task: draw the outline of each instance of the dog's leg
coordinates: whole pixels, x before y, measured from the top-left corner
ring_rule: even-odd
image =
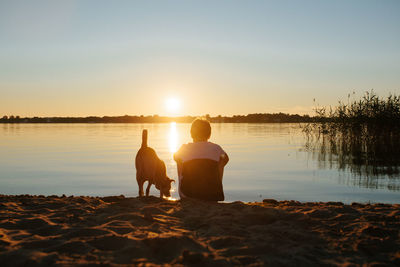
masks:
[[[143,189],[144,180],[138,172],[136,175],[136,177],[139,189],[139,196],[142,197],[143,197],[144,194]]]
[[[147,198],[149,196],[150,186],[151,188],[151,183],[149,180],[148,183],[146,190],[146,194]]]
[[[160,198],[163,198],[163,194],[161,190],[160,191]]]

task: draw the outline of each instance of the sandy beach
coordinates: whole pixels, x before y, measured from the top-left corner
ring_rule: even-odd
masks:
[[[155,197],[141,198],[126,198],[122,196],[108,197],[86,197],[32,196],[28,195],[12,196],[2,195],[0,199],[0,266],[98,265],[159,265],[163,264],[209,266],[251,265],[256,266],[319,266],[323,265],[368,266],[400,266],[400,204],[358,204],[344,205],[340,203],[302,203],[294,201],[285,201],[265,200],[261,203],[210,203],[198,201],[166,201]]]

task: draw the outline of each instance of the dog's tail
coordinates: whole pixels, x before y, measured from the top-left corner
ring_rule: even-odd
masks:
[[[145,128],[142,132],[142,143],[141,147],[143,148],[147,147],[147,139],[148,133],[146,129]]]

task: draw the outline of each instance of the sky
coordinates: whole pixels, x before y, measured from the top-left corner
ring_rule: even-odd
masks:
[[[355,92],[357,97],[372,89],[381,96],[400,92],[400,1],[339,0],[335,1],[222,1],[169,1],[103,1],[99,0],[65,1],[37,1],[0,0],[0,115],[39,116],[64,116],[173,115],[224,115],[283,112],[288,113],[312,114],[315,98],[318,105],[336,105],[339,100],[346,100],[349,93]],[[172,99],[180,104],[178,109],[165,106]]]

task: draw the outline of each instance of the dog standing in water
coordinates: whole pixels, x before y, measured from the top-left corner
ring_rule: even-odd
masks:
[[[166,167],[164,162],[159,159],[154,149],[147,146],[147,130],[143,130],[142,135],[142,143],[141,147],[137,153],[135,161],[136,173],[136,177],[139,189],[139,196],[144,196],[143,188],[144,182],[148,180],[148,184],[146,190],[146,196],[149,196],[149,193],[151,185],[154,184],[159,191],[160,189],[160,198],[164,197],[162,196],[170,197],[171,184],[174,180],[169,178],[166,174]]]

